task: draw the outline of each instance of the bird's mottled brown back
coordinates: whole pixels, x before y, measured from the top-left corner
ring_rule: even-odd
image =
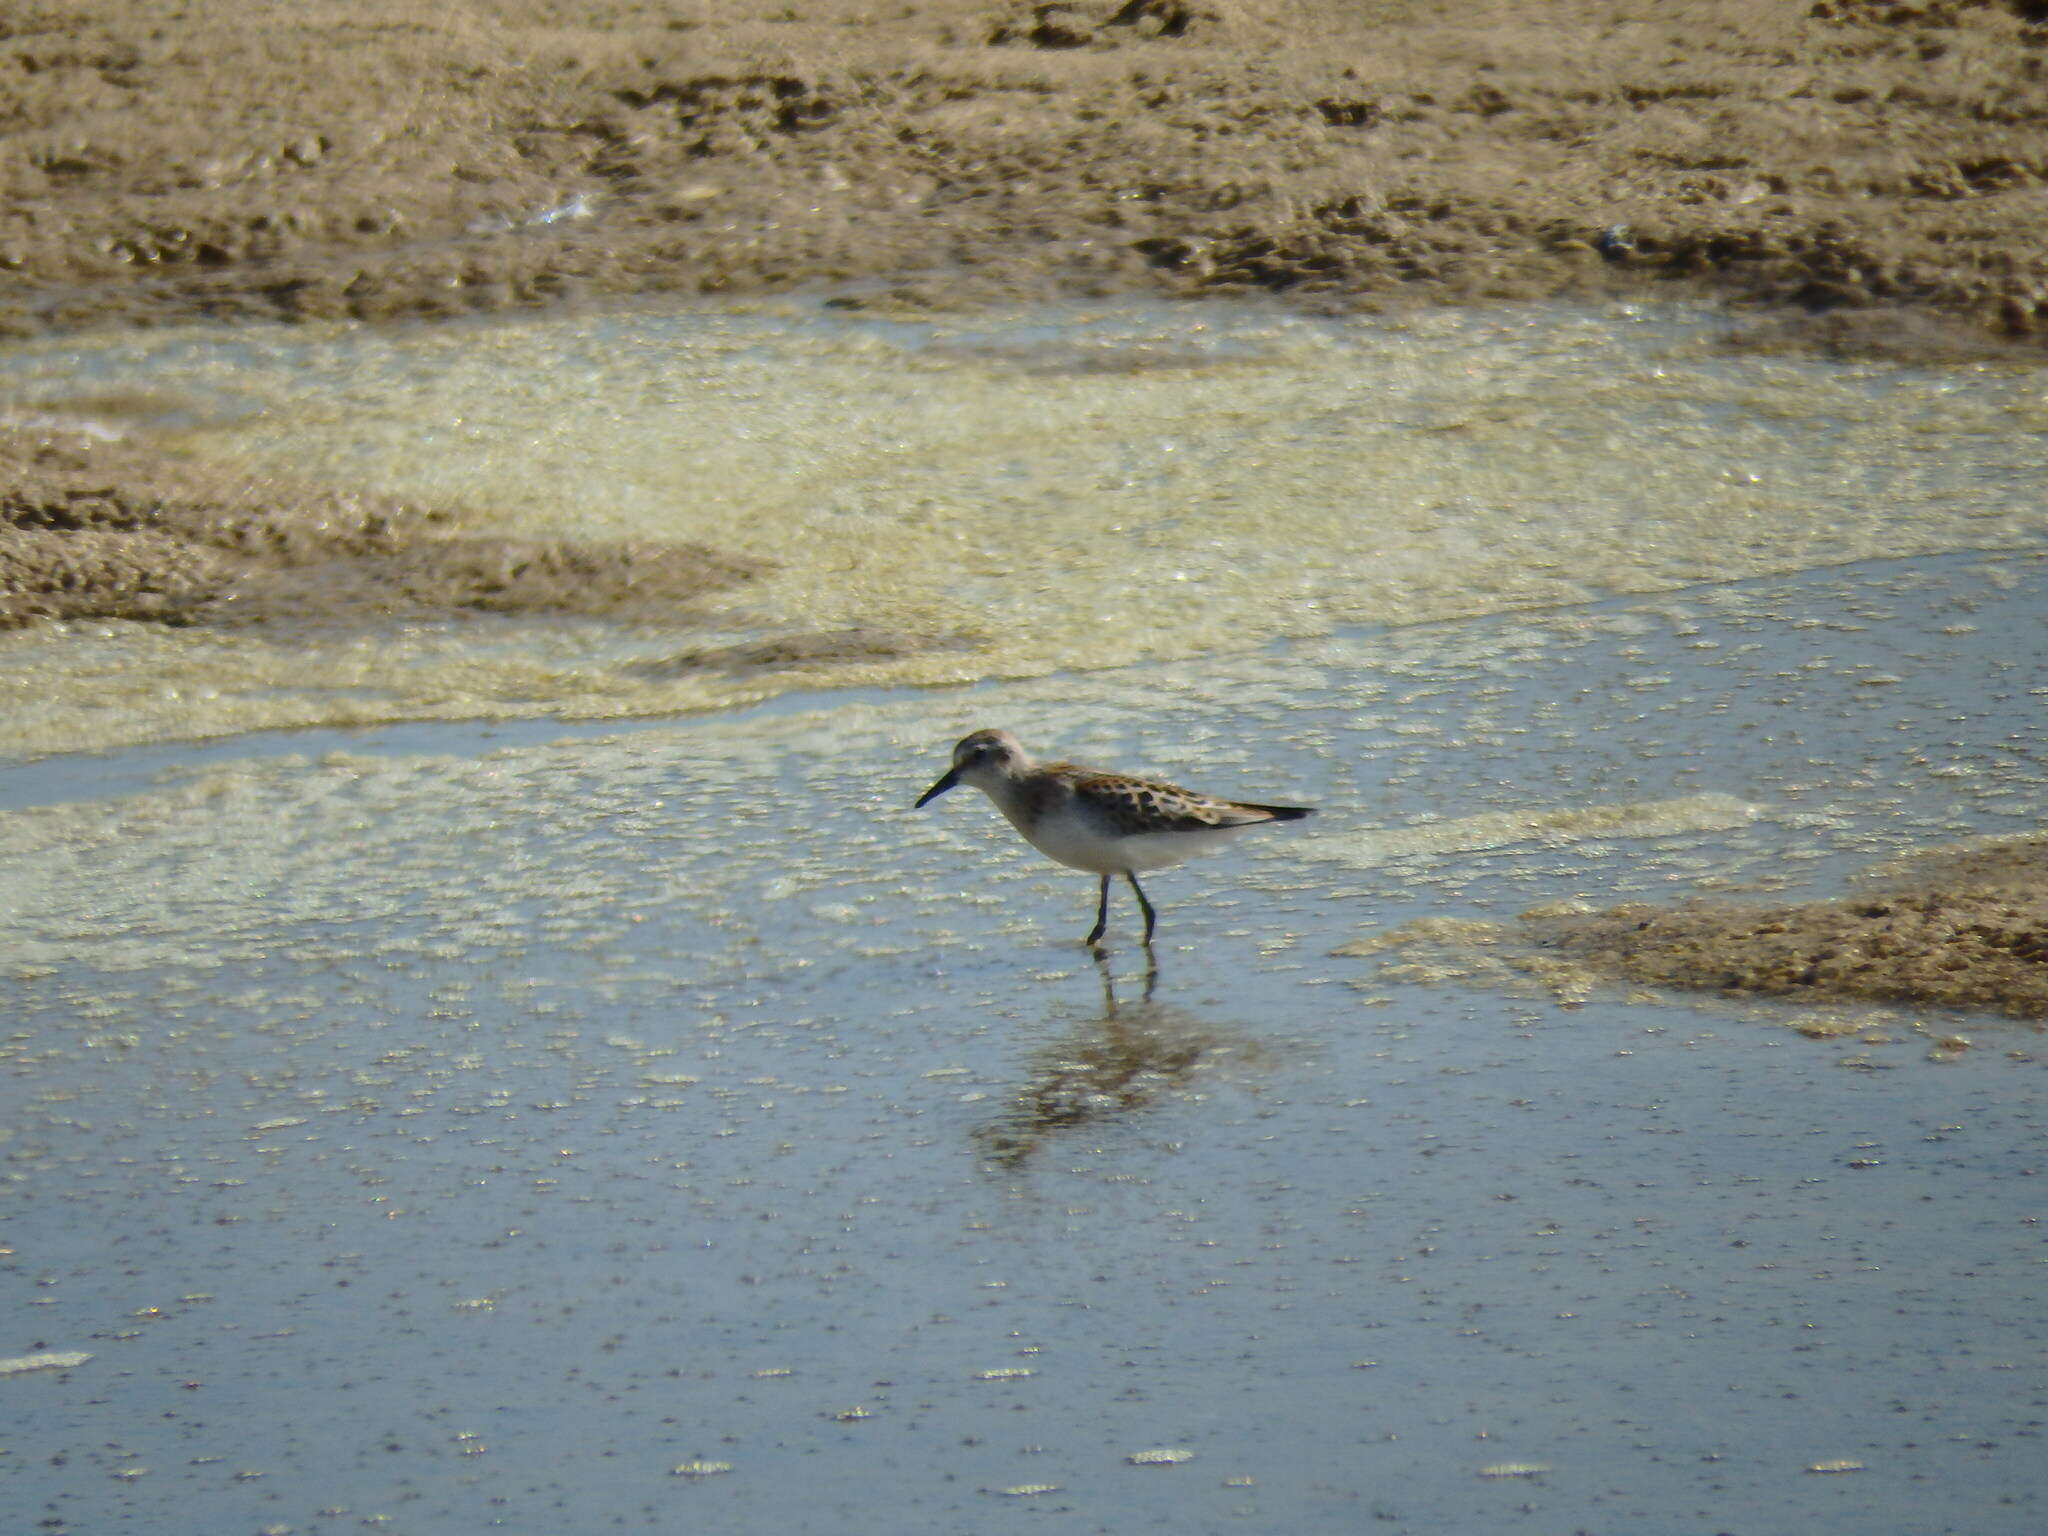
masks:
[[[1092,770],[1069,764],[1047,765],[1058,781],[1084,797],[1113,832],[1120,835],[1183,831],[1200,831],[1250,824],[1273,819],[1266,811],[1198,794],[1174,785]]]

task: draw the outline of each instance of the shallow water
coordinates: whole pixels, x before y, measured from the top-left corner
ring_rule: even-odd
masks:
[[[87,1361],[8,1374],[7,1505],[79,1530],[699,1528],[724,1531],[1100,1529],[2033,1532],[2043,1524],[2040,1034],[2016,1022],[1865,1009],[1846,1039],[1801,1039],[1794,1006],[1713,1007],[1616,989],[1580,1003],[1336,952],[1416,918],[1497,918],[1550,900],[1659,900],[1697,890],[1816,894],[1891,853],[2040,825],[2048,560],[1955,553],[1894,559],[953,690],[881,690],[552,740],[545,722],[250,737],[183,770],[162,751],[24,765],[0,778],[0,969],[12,996],[4,1048],[12,1353],[85,1351]],[[1093,882],[1040,861],[971,793],[908,810],[963,730],[994,722],[1069,754],[1324,813],[1147,884],[1163,911],[1156,977],[1119,905],[1103,970],[1080,948]]]
[[[576,620],[400,625],[371,634],[228,632],[114,624],[0,636],[0,702],[19,750],[71,750],[271,728],[445,718],[660,715],[819,687],[949,684],[1241,650],[1270,640],[1554,605],[1877,557],[2045,547],[2048,399],[2039,371],[1854,365],[1727,354],[1708,315],[1621,307],[1435,311],[1388,323],[1321,321],[1249,309],[1107,308],[895,325],[821,309],[529,318],[418,330],[189,332],[18,350],[0,371],[0,407],[110,414],[193,452],[463,509],[469,533],[694,541],[777,565],[774,574],[708,600],[677,625]],[[890,638],[901,654],[860,662],[712,672],[676,663],[702,647],[849,629]]]

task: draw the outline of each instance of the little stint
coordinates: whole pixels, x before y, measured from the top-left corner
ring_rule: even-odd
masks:
[[[1150,947],[1157,913],[1136,878],[1137,872],[1170,867],[1226,844],[1250,826],[1305,818],[1314,808],[1237,802],[1209,797],[1170,784],[1090,769],[1066,762],[1037,763],[1008,731],[984,728],[964,737],[955,747],[950,768],[915,803],[918,808],[963,783],[982,789],[1028,842],[1055,861],[1101,876],[1097,921],[1083,942],[1096,946],[1107,928],[1110,879],[1121,873],[1130,884],[1145,918],[1144,943]]]

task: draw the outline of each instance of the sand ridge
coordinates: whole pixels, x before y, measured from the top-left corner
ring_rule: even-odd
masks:
[[[689,544],[600,543],[452,536],[461,514],[380,496],[219,470],[153,448],[58,426],[25,424],[0,429],[0,630],[44,620],[115,618],[176,624],[274,621],[359,623],[462,611],[599,614],[654,607],[670,612],[690,599],[759,574],[760,565]]]
[[[2048,839],[2030,836],[1973,849],[1936,851],[1894,868],[1857,895],[1786,905],[1696,900],[1665,908],[1636,904],[1581,914],[1561,914],[1523,918],[1521,939],[1550,954],[1568,957],[1606,976],[1734,998],[1760,995],[1810,1001],[1852,999],[1956,1010],[1986,1010],[2028,1019],[2048,1018]]]

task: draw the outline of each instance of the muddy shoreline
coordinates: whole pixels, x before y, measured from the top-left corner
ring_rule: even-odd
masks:
[[[2048,9],[2032,0],[1923,6],[1725,0],[1652,21],[1614,0],[1440,9],[1318,0],[939,0],[882,16],[855,0],[826,0],[767,19],[746,0],[696,0],[658,8],[617,0],[421,10],[395,0],[332,9],[195,2],[169,17],[141,0],[18,7],[0,26],[0,337],[210,319],[397,321],[662,293],[733,296],[829,288],[836,304],[904,311],[1081,294],[1260,295],[1332,310],[1635,292],[1708,294],[1754,306],[1738,344],[1932,358],[2042,353],[2048,305]],[[0,627],[54,617],[198,621],[310,608],[427,610],[587,611],[739,579],[712,551],[620,551],[604,573],[554,550],[468,550],[456,558],[346,546],[321,488],[196,488],[188,465],[49,432],[0,456]],[[346,581],[302,575],[335,540]],[[56,459],[105,486],[49,486]],[[455,520],[444,508],[387,526]]]
[[[462,314],[642,292],[737,294],[833,286],[848,304],[957,307],[999,298],[1108,293],[1281,294],[1330,309],[1677,288],[1831,319],[1822,343],[1953,347],[1960,336],[2038,347],[2048,319],[2048,9],[2037,0],[1700,4],[1672,16],[1619,3],[1349,6],[1336,0],[936,0],[883,13],[859,0],[821,0],[774,16],[744,0],[594,1],[432,9],[379,0],[343,8],[189,4],[171,16],[139,0],[17,7],[0,29],[0,334],[217,318],[398,318]]]

